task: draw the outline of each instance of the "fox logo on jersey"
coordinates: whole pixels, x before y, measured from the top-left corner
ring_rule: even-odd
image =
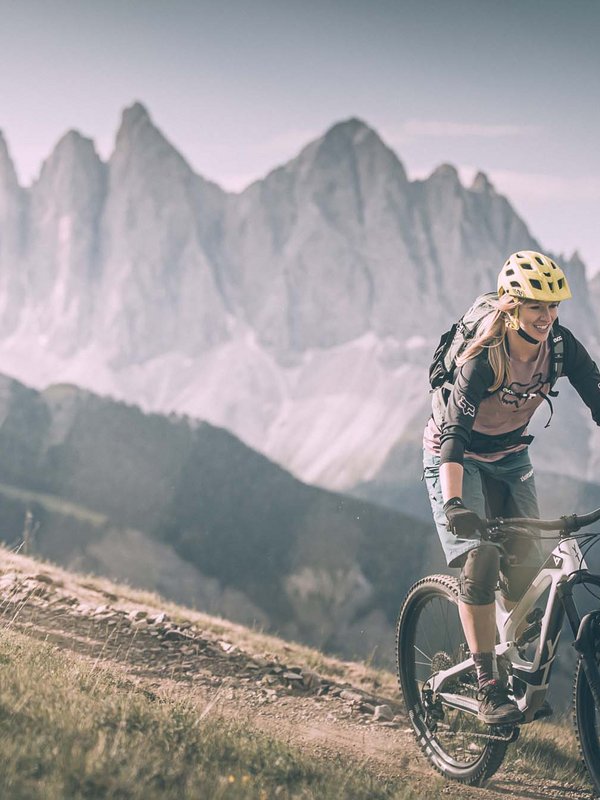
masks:
[[[471,403],[464,397],[461,396],[458,404],[462,409],[464,413],[468,416],[475,417],[475,406]]]
[[[531,384],[524,384],[514,381],[507,387],[502,387],[501,402],[506,405],[514,405],[517,409],[522,407],[529,399],[538,395],[548,381],[542,377],[542,372],[534,374]]]

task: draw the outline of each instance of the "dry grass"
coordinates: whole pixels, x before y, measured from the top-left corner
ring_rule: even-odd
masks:
[[[421,796],[402,784],[377,780],[344,764],[318,763],[283,744],[242,726],[203,714],[203,710],[175,698],[155,696],[84,661],[5,630],[0,640],[0,797],[15,800],[57,800],[85,798],[141,798],[145,800],[178,798],[318,798],[323,800],[396,798],[404,800]],[[14,554],[0,547],[0,569],[36,575],[43,571],[72,594],[97,601],[101,594],[115,607],[165,611],[176,621],[189,621],[212,634],[231,640],[250,654],[275,655],[285,663],[302,663],[335,680],[341,679],[393,696],[397,692],[394,674],[325,656],[319,651],[167,602],[157,594],[114,583],[102,577],[77,575],[50,564]],[[512,772],[578,786],[587,783],[569,719],[523,726],[519,742],[508,750],[507,763]],[[426,793],[428,798],[442,797],[441,785],[435,782]]]
[[[393,673],[358,662],[349,662],[325,655],[316,649],[266,633],[259,629],[251,628],[177,604],[163,598],[157,593],[114,582],[106,578],[89,574],[83,575],[66,570],[52,563],[14,553],[0,545],[0,571],[10,570],[33,575],[43,571],[76,595],[93,602],[92,598],[86,598],[86,592],[99,593],[115,608],[138,608],[155,613],[164,611],[176,622],[190,622],[213,635],[233,640],[239,648],[251,654],[276,656],[284,663],[298,662],[318,672],[324,677],[334,680],[342,678],[391,697],[397,696],[397,680]]]
[[[410,788],[374,777],[363,770],[344,764],[318,761],[245,726],[204,714],[204,710],[174,697],[156,695],[60,650],[5,629],[0,640],[0,796],[12,800],[72,800],[87,799],[178,800],[205,798],[295,798],[371,800],[407,800],[416,797]],[[439,796],[434,786],[430,798]]]
[[[508,751],[507,764],[524,771],[526,774],[577,786],[588,783],[587,775],[579,754],[576,738],[572,726],[570,717],[564,717],[552,722],[538,722],[521,728],[521,735],[516,745],[512,746]]]

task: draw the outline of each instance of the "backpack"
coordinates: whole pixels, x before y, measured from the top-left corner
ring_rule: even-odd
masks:
[[[477,333],[481,323],[494,308],[489,301],[497,299],[497,293],[485,293],[478,297],[457,323],[442,335],[429,368],[429,379],[432,396],[432,413],[436,425],[441,429],[444,419],[446,406],[454,381],[456,366],[456,359],[461,355]],[[559,393],[552,390],[554,385],[563,372],[564,344],[562,335],[558,330],[558,319],[552,329],[550,343],[551,349],[550,388],[548,395],[555,397]],[[552,404],[549,398],[542,394],[549,404],[552,413]]]

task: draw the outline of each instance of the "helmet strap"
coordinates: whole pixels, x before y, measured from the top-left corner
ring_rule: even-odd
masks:
[[[528,334],[520,327],[517,331],[518,335],[530,344],[535,345],[539,345],[540,343],[539,341],[532,337]]]

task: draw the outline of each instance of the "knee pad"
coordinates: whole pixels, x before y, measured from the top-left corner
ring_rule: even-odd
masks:
[[[494,594],[498,583],[500,559],[499,550],[493,545],[485,543],[469,551],[462,569],[459,580],[459,596],[461,601],[470,605],[486,605],[494,602]]]

